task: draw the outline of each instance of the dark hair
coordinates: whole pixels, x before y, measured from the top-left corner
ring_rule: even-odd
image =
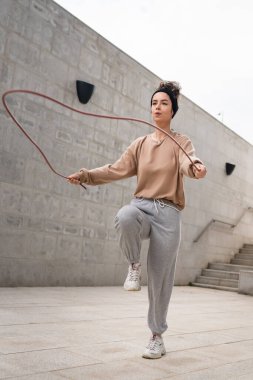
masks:
[[[156,92],[160,90],[161,89],[165,89],[165,88],[171,91],[176,98],[177,99],[180,94],[181,87],[179,83],[175,81],[162,81],[159,86],[156,90]]]
[[[170,99],[171,100],[173,113],[172,118],[173,118],[178,110],[178,100],[177,102],[180,92],[181,88],[178,82],[172,81],[162,81],[157,89],[156,89],[151,98],[151,106],[152,104],[153,97],[156,93],[161,92],[167,93]]]

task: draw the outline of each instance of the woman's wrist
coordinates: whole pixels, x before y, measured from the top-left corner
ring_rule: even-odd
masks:
[[[205,165],[204,167],[203,163],[194,163],[196,164],[192,165],[192,171],[195,178],[200,179],[198,178],[203,178],[206,174],[207,171]]]
[[[88,175],[88,170],[84,168],[82,168],[79,170],[80,182],[81,183],[87,183]]]

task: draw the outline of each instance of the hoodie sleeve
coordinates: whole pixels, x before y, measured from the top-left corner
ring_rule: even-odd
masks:
[[[179,157],[180,173],[187,176],[191,178],[195,178],[192,168],[192,163],[182,150],[179,147]],[[190,139],[186,136],[182,136],[182,139],[180,139],[179,143],[186,152],[190,157],[194,163],[198,163],[203,164],[203,163],[195,154],[195,149]]]
[[[118,180],[126,178],[133,176],[137,174],[137,153],[139,138],[132,143],[115,163],[111,164],[104,165],[104,166],[89,170],[85,168],[80,169],[80,182],[85,183],[89,185],[97,185],[109,183]]]

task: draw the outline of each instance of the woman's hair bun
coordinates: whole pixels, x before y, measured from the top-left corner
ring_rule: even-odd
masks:
[[[180,93],[181,87],[179,83],[175,81],[162,81],[157,89],[158,90],[162,88],[168,88],[174,94],[177,99]]]

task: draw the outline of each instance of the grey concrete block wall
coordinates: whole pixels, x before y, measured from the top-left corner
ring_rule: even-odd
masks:
[[[52,285],[117,285],[122,283],[126,273],[127,265],[119,250],[114,227],[114,217],[118,209],[130,200],[135,187],[134,178],[103,186],[89,187],[87,191],[67,184],[65,180],[56,176],[51,172],[38,152],[14,125],[0,104],[0,286],[16,285],[41,286]],[[98,113],[141,118],[150,122],[149,99],[160,79],[87,26],[50,0],[0,0],[0,73],[1,93],[11,88],[20,88],[39,91],[77,108]],[[234,223],[247,206],[253,206],[253,178],[251,164],[253,160],[253,147],[239,137],[188,99],[182,95],[179,110],[172,127],[191,137],[199,155],[208,165],[208,177],[203,181],[185,180],[187,206],[183,213],[182,243],[178,259],[175,283],[183,285],[191,281],[209,261],[219,260],[228,261],[242,244],[253,242],[252,213],[246,213],[237,227],[233,230],[219,226],[210,228],[197,243],[193,243],[194,238],[212,218]],[[91,168],[115,161],[131,141],[137,137],[150,132],[149,128],[141,124],[85,117],[33,96],[15,95],[8,98],[9,103],[24,127],[40,145],[57,171],[66,175],[82,167]],[[77,79],[93,83],[97,87],[91,100],[85,107],[78,102],[74,84]],[[224,166],[227,161],[237,165],[232,176],[226,176]],[[147,244],[145,242],[142,254],[145,284],[146,278],[145,267]]]
[[[240,270],[239,281],[239,287],[238,292],[242,294],[253,295],[253,271],[247,270]]]

